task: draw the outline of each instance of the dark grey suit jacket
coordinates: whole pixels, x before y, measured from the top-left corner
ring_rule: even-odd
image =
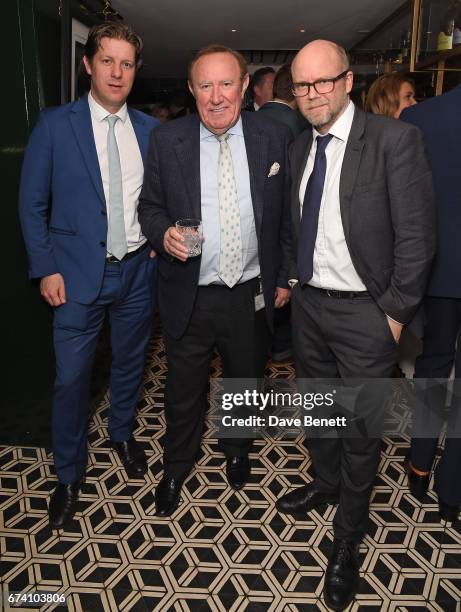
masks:
[[[291,108],[287,104],[271,101],[263,105],[258,112],[262,113],[266,116],[283,123],[288,126],[291,130],[294,138],[301,134],[301,132],[311,126],[302,116],[299,112]]]
[[[431,173],[425,155],[421,132],[418,128],[397,120],[366,113],[355,107],[354,118],[343,161],[340,182],[340,210],[346,241],[353,264],[368,290],[379,306],[388,316],[404,324],[408,323],[416,311],[425,291],[436,244],[435,215]],[[294,229],[294,250],[296,254],[300,223],[299,189],[312,141],[312,130],[308,130],[299,136],[293,144],[290,154],[292,170],[292,214]],[[290,277],[297,278],[296,266],[293,261]]]
[[[158,285],[159,309],[166,332],[175,338],[181,337],[188,325],[192,311],[198,285],[201,257],[190,258],[184,263],[168,255],[164,250],[163,241],[165,231],[180,218],[201,218],[200,161],[200,121],[196,114],[164,124],[153,131],[144,176],[144,183],[139,202],[138,213],[142,231],[159,255],[159,280]],[[292,139],[288,127],[257,114],[242,111],[242,122],[250,176],[250,184],[258,245],[258,251],[268,324],[272,327],[275,286],[288,287],[288,271],[291,254],[290,181],[288,158],[288,146]],[[280,166],[278,173],[269,177],[270,169],[276,161]]]

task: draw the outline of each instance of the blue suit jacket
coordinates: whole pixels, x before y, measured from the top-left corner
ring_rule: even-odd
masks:
[[[87,95],[76,101],[60,107],[44,109],[32,133],[25,154],[20,185],[20,216],[23,234],[29,258],[29,273],[32,278],[42,277],[60,272],[64,278],[67,299],[85,304],[93,302],[99,293],[103,277],[106,254],[107,224],[106,204],[93,132]],[[150,130],[159,123],[154,119],[136,110],[129,109],[129,114],[138,142],[143,160],[147,154]]]
[[[196,114],[166,123],[152,132],[149,152],[139,207],[139,214],[142,230],[160,256],[158,263],[159,277],[158,290],[159,308],[165,330],[174,337],[179,339],[186,329],[190,319],[198,285],[201,256],[188,259],[185,263],[171,257],[164,251],[163,240],[165,231],[180,218],[201,218],[200,153],[200,122]],[[289,202],[290,182],[288,159],[288,145],[292,137],[287,127],[262,115],[242,111],[243,130],[250,177],[250,185],[258,244],[258,250],[268,323],[272,326],[275,286],[288,287],[288,267],[291,254],[291,235]],[[275,161],[281,166],[278,173],[269,177],[270,170]]]
[[[437,250],[427,291],[428,296],[461,298],[461,282],[456,280],[458,272],[461,267],[461,242],[460,238],[461,218],[461,85],[443,95],[432,98],[405,110],[400,118],[417,126],[422,130],[427,153],[432,170],[437,214]]]

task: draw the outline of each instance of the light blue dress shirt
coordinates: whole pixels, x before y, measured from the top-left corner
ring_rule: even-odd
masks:
[[[219,276],[220,230],[219,202],[218,189],[218,164],[220,145],[215,135],[210,132],[204,125],[200,123],[200,166],[202,223],[204,240],[202,246],[202,252],[199,285],[204,286],[211,284],[224,284]],[[258,276],[260,272],[258,253],[258,248],[250,186],[249,170],[241,118],[228,132],[230,135],[228,140],[232,157],[240,211],[240,220],[243,254],[243,274],[238,283],[247,281]]]

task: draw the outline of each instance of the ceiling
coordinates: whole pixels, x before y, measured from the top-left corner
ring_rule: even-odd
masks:
[[[332,39],[349,49],[365,36],[365,31],[373,30],[377,25],[402,5],[403,0],[298,0],[285,0],[276,2],[267,0],[111,0],[111,4],[142,37],[145,45],[143,77],[185,77],[188,63],[196,50],[211,43],[220,43],[239,50],[289,50],[298,49],[311,40],[318,38]]]

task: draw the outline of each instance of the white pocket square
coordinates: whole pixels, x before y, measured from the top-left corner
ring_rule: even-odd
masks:
[[[271,177],[277,175],[280,169],[280,165],[278,162],[274,162],[271,167],[269,172],[268,177]]]

